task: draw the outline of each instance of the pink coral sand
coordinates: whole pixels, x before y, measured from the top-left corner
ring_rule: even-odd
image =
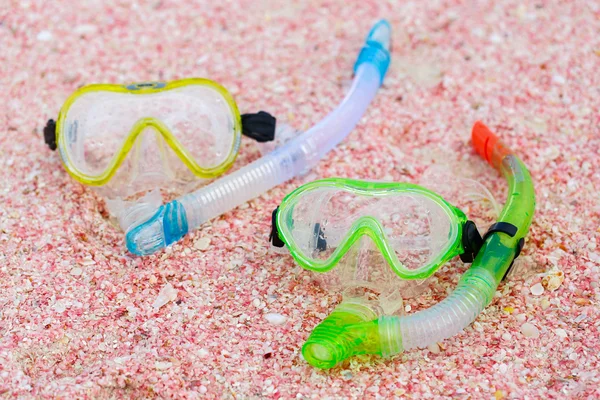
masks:
[[[596,1],[481,2],[477,1],[395,2],[364,1],[354,4],[341,1],[279,2],[271,0],[228,2],[158,0],[145,2],[113,0],[89,2],[6,0],[0,6],[0,359],[0,395],[11,397],[314,398],[596,398],[600,396],[599,236],[600,142],[600,4]],[[314,370],[301,357],[300,348],[312,328],[326,316],[340,298],[317,287],[308,272],[299,272],[291,257],[268,253],[270,214],[286,193],[309,179],[334,176],[414,182],[432,164],[446,165],[486,182],[499,200],[506,194],[504,180],[474,153],[469,142],[471,124],[478,119],[489,125],[528,164],[535,182],[538,204],[534,222],[515,275],[499,288],[496,299],[465,332],[428,349],[410,351],[387,361],[375,356],[358,356],[329,371]],[[204,226],[164,252],[142,259],[127,253],[122,234],[110,224],[95,193],[72,180],[43,141],[42,128],[73,90],[87,83],[165,80],[194,76],[212,78],[230,89],[244,112],[266,109],[302,130],[317,122],[342,98],[357,53],[373,20],[388,17],[394,29],[394,56],[385,84],[357,129],[310,174],[279,187]],[[443,299],[466,267],[454,261],[421,298],[422,305]],[[530,290],[553,267],[564,272],[564,282],[555,290],[533,296]],[[236,168],[259,156],[255,145],[245,139]],[[166,303],[152,307],[167,282],[172,286]],[[211,241],[204,251],[193,244],[205,236]]]

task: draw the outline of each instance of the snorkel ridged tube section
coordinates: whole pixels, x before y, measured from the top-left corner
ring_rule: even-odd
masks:
[[[223,178],[194,192],[175,200],[182,205],[182,218],[186,219],[189,230],[197,229],[201,224],[226,212],[256,197],[270,189],[310,169],[329,151],[347,136],[359,121],[374,97],[385,76],[390,60],[391,26],[383,19],[372,28],[354,67],[355,75],[352,86],[348,93],[338,107],[312,128],[260,159]],[[163,238],[156,238],[158,224],[151,225],[144,222],[127,232],[126,239],[128,249],[139,255],[149,255],[161,249],[166,242]],[[163,225],[165,232],[169,229],[166,220]],[[153,232],[145,232],[153,228]]]
[[[390,356],[406,350],[418,347],[425,347],[433,343],[438,342],[455,335],[471,324],[491,300],[496,288],[489,280],[481,277],[465,275],[456,288],[446,299],[431,308],[403,317],[382,316],[379,320],[379,325],[383,356]]]

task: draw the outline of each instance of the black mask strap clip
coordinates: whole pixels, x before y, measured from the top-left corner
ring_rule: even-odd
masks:
[[[277,225],[277,214],[279,207],[278,207],[272,212],[272,216],[271,223],[272,223],[271,230],[269,238],[269,240],[273,245],[274,246],[280,248],[285,246],[285,243],[280,239],[278,230]]]
[[[272,223],[269,239],[273,246],[280,248],[286,246],[279,236],[279,232],[277,224],[277,214],[279,207],[277,207],[272,214],[271,225]],[[327,242],[322,229],[321,228],[320,223],[316,223],[314,227],[314,234],[316,237],[316,247],[320,252],[327,250]]]
[[[56,123],[53,119],[49,119],[46,124],[46,125],[43,130],[45,143],[47,144],[50,149],[54,151],[57,147],[56,140]]]
[[[274,140],[276,127],[276,118],[264,111],[260,111],[257,113],[252,114],[250,113],[241,115],[242,128],[242,132],[244,135],[253,139],[260,143],[267,142]]]

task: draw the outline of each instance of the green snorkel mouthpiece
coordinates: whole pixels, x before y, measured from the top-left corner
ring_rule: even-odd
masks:
[[[339,305],[324,321],[315,328],[303,346],[302,351],[303,356],[309,364],[321,369],[332,368],[341,361],[355,355],[377,353],[379,347],[378,316],[371,308],[360,303],[344,302]]]

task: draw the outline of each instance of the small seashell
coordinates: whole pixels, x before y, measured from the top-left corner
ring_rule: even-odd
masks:
[[[530,323],[524,323],[521,327],[521,332],[525,337],[532,338],[538,338],[540,333],[539,332],[538,328],[534,325]]]
[[[567,332],[563,329],[562,328],[558,328],[554,330],[554,332],[558,337],[563,338],[563,339],[568,337],[568,336]]]
[[[586,319],[587,317],[587,315],[585,314],[581,314],[579,315],[573,320],[575,323],[579,323]]]
[[[535,296],[539,296],[543,294],[544,292],[544,288],[541,283],[537,283],[530,288],[531,293]]]
[[[42,30],[44,31],[39,32],[37,36],[37,40],[45,42],[50,41],[53,39],[53,33],[47,30]]]
[[[589,299],[585,298],[577,298],[575,301],[576,304],[581,306],[590,305],[591,303]]]
[[[153,305],[156,310],[160,308],[171,301],[173,301],[177,298],[178,292],[170,283],[167,283],[161,290]]]
[[[172,364],[171,362],[162,362],[158,361],[156,362],[155,363],[155,368],[158,370],[165,370],[171,368]]]
[[[81,265],[85,266],[89,266],[97,264],[96,263],[92,258],[88,256],[81,261]]]
[[[199,250],[203,251],[208,249],[210,245],[211,241],[210,238],[206,237],[203,237],[195,241],[194,246],[197,250]]]
[[[552,77],[552,81],[557,84],[559,85],[563,85],[566,83],[566,79],[562,76],[557,74]]]
[[[427,347],[430,352],[434,354],[438,354],[440,353],[440,349],[438,344],[437,343],[433,343],[428,346]]]
[[[550,291],[554,291],[560,287],[564,280],[564,275],[563,271],[557,270],[558,271],[553,271],[547,274],[542,280],[542,284],[546,289]]]
[[[95,34],[98,30],[98,29],[95,25],[89,24],[80,24],[82,25],[77,25],[73,30],[74,33],[78,35],[91,35]]]
[[[287,319],[287,317],[281,314],[277,313],[268,313],[264,315],[265,319],[270,323],[274,325],[281,325],[285,323]]]
[[[54,308],[57,313],[61,313],[65,311],[66,309],[66,305],[61,301],[57,301],[54,306]]]
[[[197,355],[201,358],[203,358],[207,357],[210,353],[209,351],[203,348],[202,348],[197,351]]]

